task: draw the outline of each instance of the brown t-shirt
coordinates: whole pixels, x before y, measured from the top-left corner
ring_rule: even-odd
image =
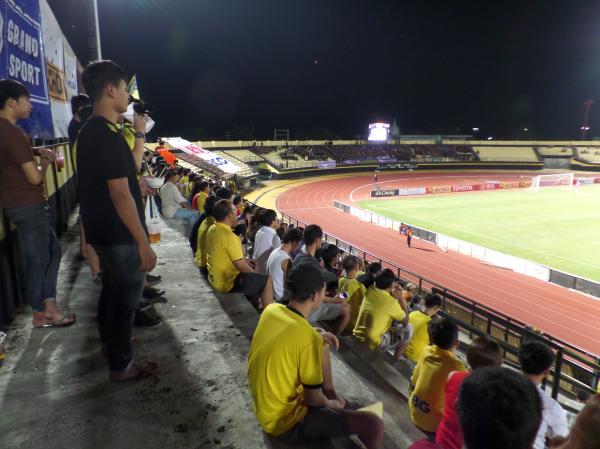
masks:
[[[42,184],[35,186],[28,182],[21,165],[34,160],[32,150],[27,136],[21,129],[4,118],[0,118],[0,201],[4,208],[8,208],[28,206],[44,202],[44,193]]]

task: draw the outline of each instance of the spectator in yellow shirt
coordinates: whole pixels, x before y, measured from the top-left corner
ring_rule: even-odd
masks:
[[[401,296],[402,290],[394,273],[387,268],[376,276],[374,284],[368,288],[360,308],[353,334],[358,340],[369,344],[371,350],[382,352],[393,350],[396,358],[400,358],[411,337],[411,330],[408,324],[407,307]]]
[[[265,274],[257,273],[245,259],[240,239],[233,233],[232,226],[237,223],[237,215],[230,200],[220,200],[215,205],[213,211],[216,223],[207,230],[207,264],[209,280],[215,291],[222,293],[235,292],[241,292],[253,302],[260,297],[263,309],[273,301],[273,289],[271,277]]]
[[[178,187],[182,195],[186,196],[186,192],[189,182],[189,176],[191,172],[191,169],[187,168],[185,168],[181,170],[181,176],[178,183]]]
[[[209,196],[210,192],[210,184],[205,181],[201,181],[198,185],[198,192],[192,199],[192,207],[196,206],[196,208],[201,214],[204,210],[204,205],[206,200]]]
[[[308,316],[321,305],[325,296],[325,283],[336,279],[333,274],[311,264],[299,264],[290,269],[286,287],[290,300],[288,305],[272,304],[265,308],[254,333],[248,359],[248,381],[254,405],[254,411],[261,426],[266,433],[288,444],[296,444],[334,437],[357,435],[367,449],[378,448],[383,435],[383,421],[373,413],[346,409],[347,402],[334,392],[331,370],[330,346],[338,347],[339,342],[334,335],[315,328],[308,322]]]
[[[366,292],[365,286],[356,279],[358,274],[359,262],[358,258],[352,255],[348,255],[343,259],[342,264],[345,276],[341,277],[338,282],[338,289],[340,297],[344,298],[344,301],[351,306],[350,319],[345,330],[352,331],[354,328],[363,299]]]
[[[198,230],[197,237],[197,249],[195,255],[195,263],[199,268],[202,275],[206,277],[208,276],[207,260],[208,258],[208,246],[207,237],[209,228],[216,222],[214,215],[214,206],[219,199],[219,198],[213,195],[206,200],[204,209],[205,217]]]
[[[442,298],[436,294],[430,294],[425,298],[424,310],[420,310],[414,311],[409,314],[409,323],[413,329],[413,336],[404,353],[405,356],[416,363],[418,360],[424,348],[430,344],[428,328],[433,316],[440,310],[442,303]]]
[[[455,351],[459,344],[459,330],[455,323],[446,318],[433,321],[429,324],[429,331],[432,345],[425,347],[418,361],[411,378],[412,392],[409,399],[409,406],[412,422],[429,437],[433,439],[438,426],[441,420],[444,407],[444,392],[448,376],[454,371],[465,371],[467,367],[455,356]]]

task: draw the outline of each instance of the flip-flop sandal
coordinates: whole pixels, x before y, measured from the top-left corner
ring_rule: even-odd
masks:
[[[44,328],[51,327],[51,323],[49,320],[45,319],[42,323],[42,324],[33,325],[33,328],[35,328],[39,329]]]
[[[44,325],[43,327],[67,327],[72,325],[76,322],[76,318],[74,314],[62,314],[58,320],[53,321],[49,321],[48,325]]]
[[[154,376],[158,373],[159,369],[158,364],[153,362],[146,361],[142,362],[135,362],[138,366],[138,370],[136,374],[130,377],[118,379],[111,379],[111,381],[119,383],[140,380]]]

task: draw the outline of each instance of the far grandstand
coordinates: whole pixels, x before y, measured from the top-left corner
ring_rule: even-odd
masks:
[[[283,179],[309,175],[320,175],[335,170],[339,172],[351,172],[371,170],[400,170],[404,169],[423,170],[469,169],[476,168],[512,170],[539,170],[549,168],[586,171],[600,171],[600,146],[597,142],[565,141],[485,141],[469,140],[462,136],[458,139],[451,136],[405,136],[397,140],[380,143],[358,140],[344,140],[334,141],[312,140],[222,141],[198,141],[197,145],[214,153],[240,167],[237,179],[252,179],[258,175],[272,179]],[[191,158],[175,148],[175,152],[181,154],[181,160]]]

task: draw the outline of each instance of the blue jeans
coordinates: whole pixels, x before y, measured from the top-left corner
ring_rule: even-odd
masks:
[[[102,281],[102,289],[98,305],[98,325],[100,338],[107,350],[110,371],[125,371],[132,359],[132,348],[131,341],[134,317],[137,308],[142,294],[145,277],[145,273],[139,271],[140,261],[137,244],[106,245],[94,245],[103,268]]]
[[[26,286],[25,291],[25,300],[32,308],[34,312],[44,312],[44,303],[49,300],[55,300],[57,280],[61,257],[61,251],[59,243],[51,222],[49,206],[45,203],[40,203],[34,205],[3,209],[9,219],[16,227],[19,245],[24,264]]]
[[[179,208],[174,215],[173,218],[180,219],[185,219],[187,220],[189,225],[193,226],[195,222],[198,217],[198,213],[195,211],[196,210]]]

